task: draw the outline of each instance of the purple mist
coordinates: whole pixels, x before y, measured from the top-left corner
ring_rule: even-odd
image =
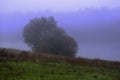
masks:
[[[30,50],[30,49],[25,43],[23,39],[22,33],[23,31],[24,25],[26,25],[32,18],[44,16],[48,17],[53,15],[55,19],[60,27],[62,27],[70,36],[74,37],[77,42],[78,42],[79,48],[77,55],[78,57],[93,58],[98,58],[108,60],[118,60],[120,61],[120,15],[120,1],[118,0],[103,0],[105,1],[97,0],[65,0],[48,0],[50,1],[44,0],[45,1],[39,0],[19,0],[21,1],[15,0],[1,0],[0,3],[0,47],[11,48],[19,49],[24,50]]]

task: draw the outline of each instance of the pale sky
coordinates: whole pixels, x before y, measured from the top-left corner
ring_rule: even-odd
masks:
[[[1,14],[5,14],[8,13],[6,14],[17,13],[15,12],[20,13],[25,13],[32,12],[45,11],[60,12],[72,12],[85,9],[86,8],[101,8],[99,7],[113,8],[120,7],[120,0],[0,0],[0,12]]]

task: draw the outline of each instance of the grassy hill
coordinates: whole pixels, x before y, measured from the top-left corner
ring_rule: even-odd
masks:
[[[40,54],[34,53],[34,54],[30,52],[17,50],[11,49],[2,49],[4,48],[0,49],[0,80],[120,80],[120,62],[106,61],[97,59],[91,60],[93,59],[78,58],[66,57],[49,55],[47,54]]]

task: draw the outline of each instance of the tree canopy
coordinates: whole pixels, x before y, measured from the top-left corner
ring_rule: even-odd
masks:
[[[42,53],[46,53],[55,55],[68,56],[72,57],[75,56],[75,55],[77,51],[78,46],[76,41],[71,37],[65,33],[65,32],[62,28],[58,27],[56,22],[54,18],[53,17],[45,18],[47,17],[42,17],[40,18],[35,18],[30,21],[26,26],[25,24],[24,30],[23,37],[24,35],[24,40],[31,48],[33,52]]]

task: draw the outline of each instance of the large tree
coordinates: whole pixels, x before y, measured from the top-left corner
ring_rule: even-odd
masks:
[[[64,31],[64,30],[57,26],[56,22],[53,17],[45,18],[47,17],[40,17],[42,18],[38,18],[32,19],[26,26],[25,24],[24,30],[23,37],[24,35],[24,40],[31,48],[33,52],[42,53],[54,54],[55,55],[68,56],[72,57],[76,55],[75,54],[77,51],[78,45],[77,47],[77,42],[71,37],[67,35]]]

